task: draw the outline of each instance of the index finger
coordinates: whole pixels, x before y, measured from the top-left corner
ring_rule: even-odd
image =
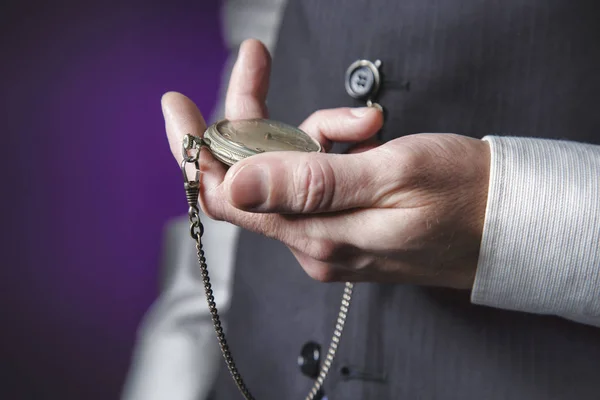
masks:
[[[265,46],[258,40],[250,39],[243,42],[240,49],[238,58],[232,70],[231,76],[226,97],[225,108],[225,118],[232,120],[254,118],[268,118],[268,111],[266,105],[266,99],[268,91],[270,71],[271,67],[271,58],[269,53]]]
[[[225,118],[232,120],[255,118],[268,118],[266,103],[270,71],[271,59],[266,47],[259,41],[251,39],[243,42],[240,48],[237,60],[232,70],[225,103]],[[201,182],[200,203],[204,212],[211,217],[216,216],[216,210],[220,209],[226,200],[218,196],[218,189],[221,185],[227,170],[226,166],[217,161],[207,150],[200,153]]]

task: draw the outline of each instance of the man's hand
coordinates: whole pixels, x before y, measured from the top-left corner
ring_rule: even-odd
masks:
[[[285,242],[309,276],[321,281],[369,281],[407,283],[463,288],[472,288],[477,263],[487,198],[490,156],[488,145],[483,141],[453,134],[419,134],[406,136],[379,146],[371,139],[382,126],[383,117],[377,108],[341,109],[315,111],[300,127],[328,149],[333,141],[360,142],[349,154],[303,153],[280,152],[259,154],[239,162],[228,169],[203,149],[200,157],[201,179],[200,203],[206,215]],[[267,117],[265,101],[268,88],[270,58],[264,46],[255,40],[244,42],[232,74],[226,102],[226,117],[232,119]],[[201,135],[206,127],[201,114],[190,100],[176,92],[163,96],[163,108],[171,149],[179,162],[181,139],[187,133]]]

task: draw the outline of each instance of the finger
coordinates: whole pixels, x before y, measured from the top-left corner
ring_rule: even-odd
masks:
[[[378,148],[367,152],[356,154],[339,154],[284,152],[263,153],[249,158],[236,164],[227,172],[223,184],[226,198],[234,207],[247,211],[266,213],[283,213],[304,214],[330,212],[363,207],[386,207],[389,196],[395,193],[396,185],[395,173],[386,154]]]
[[[305,253],[296,249],[289,248],[305,272],[312,278],[321,282],[341,282],[373,281],[378,277],[369,269],[375,270],[372,265],[380,261],[379,259],[369,254],[365,254],[351,258],[341,262],[326,262],[318,260]]]
[[[296,249],[290,248],[290,250],[300,265],[311,278],[321,282],[334,282],[343,280],[344,272],[348,272],[330,263],[319,261]]]
[[[181,146],[183,137],[188,133],[201,137],[206,128],[206,124],[200,112],[194,103],[187,97],[179,93],[173,92],[164,94],[161,101],[167,134],[171,150],[179,164],[182,160]],[[207,150],[203,148],[200,155],[200,183],[201,189],[199,199],[202,210],[210,217],[213,217],[208,210],[206,206],[206,197],[212,193],[222,182],[226,172],[225,166],[213,158]]]
[[[240,48],[237,60],[232,70],[225,103],[225,118],[232,120],[255,118],[266,118],[268,114],[266,104],[270,72],[271,59],[268,50],[260,41],[251,39],[243,42]],[[209,152],[203,149],[200,160],[201,172],[201,183],[200,202],[205,213],[214,218],[218,215],[215,210],[223,208],[222,199],[219,195],[219,188],[223,181],[226,171],[226,167],[214,159]]]
[[[254,118],[264,118],[268,117],[266,102],[269,82],[271,59],[268,51],[264,45],[259,41],[252,39],[243,42],[240,48],[238,58],[232,70],[226,98],[225,109],[225,117],[232,120]]]
[[[175,92],[168,92],[162,96],[161,103],[167,136],[172,154],[179,163],[182,161],[182,156],[181,149],[183,137],[187,134],[191,134],[197,136],[201,136],[206,128],[206,124],[202,115],[192,100],[182,94]]]
[[[219,220],[223,220],[253,232],[259,233],[282,242],[292,249],[321,264],[341,265],[357,270],[363,270],[366,261],[359,256],[365,252],[388,254],[391,249],[395,249],[402,238],[399,234],[408,222],[395,210],[368,209],[316,215],[290,215],[255,213],[246,212],[234,207],[226,201],[222,201],[222,186],[219,186],[207,204],[209,208],[208,214]]]
[[[364,141],[372,137],[381,129],[383,122],[383,115],[379,108],[371,107],[363,107],[361,108],[342,108],[319,110],[314,113],[310,116],[300,125],[300,129],[307,133],[320,142],[324,149],[327,151],[331,148],[332,142],[359,142]]]

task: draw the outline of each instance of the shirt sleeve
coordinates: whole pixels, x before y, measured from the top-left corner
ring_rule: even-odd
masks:
[[[172,221],[167,225],[163,248],[163,271],[167,274],[163,279],[163,289],[159,297],[146,314],[138,331],[134,352],[122,395],[121,400],[159,400],[163,399],[200,400],[207,398],[213,386],[222,359],[204,293],[204,287],[197,257],[195,243],[189,235],[189,222],[186,216]],[[221,315],[225,316],[231,300],[230,288],[234,257],[234,248],[237,237],[234,227],[223,222],[202,218],[206,233],[203,238],[204,248],[219,251],[206,251],[205,258],[209,268],[213,294]],[[226,317],[222,325],[227,326]]]
[[[525,312],[558,316],[582,323],[600,327],[600,146],[561,140],[487,136],[491,151],[490,181],[480,256],[471,299],[474,304]]]

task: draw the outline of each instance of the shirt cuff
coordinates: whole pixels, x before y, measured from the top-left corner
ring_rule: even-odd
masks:
[[[481,248],[471,300],[475,304],[525,312],[554,315],[586,323],[600,326],[600,146],[557,140],[487,136],[483,139],[489,143],[491,151],[490,182]]]

